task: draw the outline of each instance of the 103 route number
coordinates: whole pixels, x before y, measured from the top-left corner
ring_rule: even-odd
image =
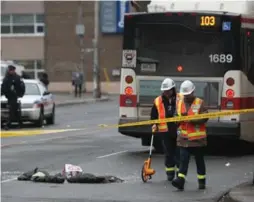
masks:
[[[209,55],[210,63],[231,63],[233,60],[233,56],[230,54],[211,54]]]

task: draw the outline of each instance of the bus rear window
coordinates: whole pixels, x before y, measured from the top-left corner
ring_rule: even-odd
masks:
[[[141,57],[160,61],[156,70],[155,75],[160,76],[193,76],[216,77],[223,77],[226,71],[230,70],[239,69],[237,62],[236,53],[238,45],[237,46],[238,40],[234,36],[234,32],[205,32],[193,29],[183,25],[177,24],[137,24],[136,27],[136,48],[138,52],[138,57]],[[139,66],[135,71],[139,75],[147,75]]]
[[[219,86],[219,82],[214,82],[198,81],[194,81],[195,87],[196,87],[195,92],[195,96],[196,96],[204,100],[206,105],[207,106],[216,108],[219,104],[220,93]],[[159,95],[161,94],[160,87],[162,80],[147,80],[143,79],[139,81],[139,100],[140,104],[152,104],[154,99]],[[176,87],[177,92],[179,92],[182,81],[175,81]]]

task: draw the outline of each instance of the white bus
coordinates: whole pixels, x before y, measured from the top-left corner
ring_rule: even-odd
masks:
[[[196,86],[196,95],[204,99],[210,111],[254,108],[254,2],[248,1],[218,1],[206,3],[206,1],[192,2],[170,1],[162,3],[152,1],[148,6],[148,13],[130,13],[125,15],[123,43],[123,53],[121,73],[120,96],[120,110],[119,124],[150,119],[150,111],[155,97],[161,94],[160,85],[164,78],[169,77],[175,80],[178,90],[181,82],[186,79],[192,80]],[[209,137],[217,137],[254,142],[254,113],[245,114],[223,117],[211,120],[207,124],[207,132]],[[151,126],[139,126],[137,127],[123,127],[118,129],[121,134],[142,139],[142,145],[148,145],[151,135]],[[155,140],[154,149],[160,149],[160,142]]]

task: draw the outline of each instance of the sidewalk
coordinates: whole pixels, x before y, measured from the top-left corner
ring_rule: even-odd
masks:
[[[74,97],[73,94],[63,93],[54,93],[53,95],[55,100],[56,106],[63,106],[79,104],[89,103],[100,102],[109,101],[110,99],[108,95],[102,95],[101,98],[96,99],[94,98],[92,93],[89,93],[83,94],[81,98],[79,97]]]
[[[254,184],[251,182],[247,182],[242,184],[241,184],[231,189],[226,195],[221,198],[218,202],[254,202]]]

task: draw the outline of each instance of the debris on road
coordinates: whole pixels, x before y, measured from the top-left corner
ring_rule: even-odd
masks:
[[[21,175],[17,178],[20,181],[30,181],[37,182],[52,183],[61,184],[65,182],[65,180],[70,183],[80,183],[85,184],[99,183],[103,184],[108,183],[120,183],[125,181],[115,176],[97,176],[90,173],[76,172],[75,173],[75,174],[71,176],[70,173],[67,175],[65,175],[66,170],[62,173],[58,173],[54,175],[50,175],[47,171],[40,170],[39,168],[35,168],[34,170],[26,172]],[[67,164],[65,165],[69,165],[71,164]]]
[[[64,183],[65,179],[63,175],[60,173],[54,175],[50,175],[48,172],[38,169],[40,168],[35,168],[34,170],[26,172],[21,175],[17,178],[20,181],[29,181],[38,182],[51,183],[55,183],[59,184]]]

